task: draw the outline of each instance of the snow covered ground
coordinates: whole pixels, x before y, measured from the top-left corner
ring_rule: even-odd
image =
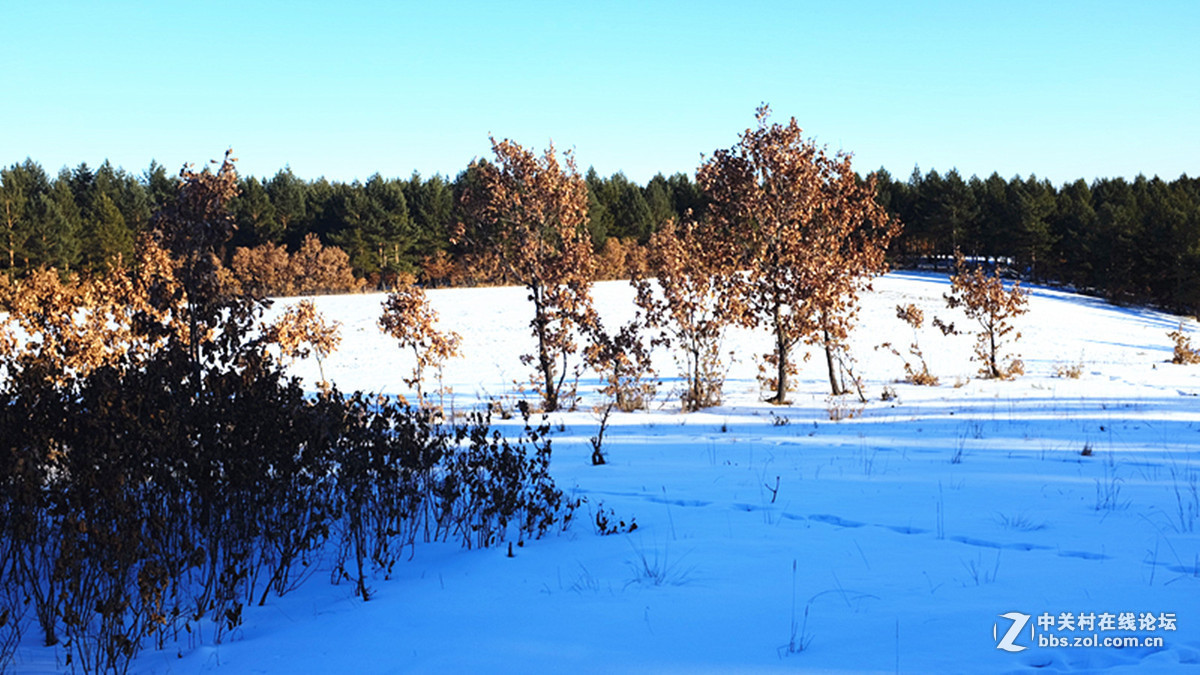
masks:
[[[755,672],[764,671],[903,672],[1113,671],[1160,672],[1200,663],[1200,367],[1172,366],[1170,332],[1179,318],[1035,287],[1028,314],[1016,320],[1027,375],[1008,382],[972,380],[971,338],[924,331],[919,337],[940,387],[918,387],[895,382],[904,373],[899,358],[875,345],[912,342],[912,330],[895,316],[895,305],[910,302],[963,328],[967,319],[944,307],[945,277],[893,272],[866,295],[852,346],[871,401],[855,418],[831,421],[823,358],[804,363],[791,406],[761,403],[755,357],[770,347],[766,332],[735,331],[726,344],[735,354],[722,407],[684,415],[670,392],[676,370],[668,352],[655,355],[665,384],[652,411],[613,415],[604,443],[610,464],[591,467],[589,439],[597,430],[595,380],[581,380],[581,410],[555,415],[553,474],[561,488],[587,498],[582,519],[565,534],[529,543],[508,559],[502,549],[465,551],[451,545],[424,545],[388,579],[375,579],[373,600],[364,603],[320,570],[299,591],[247,611],[244,627],[222,645],[200,640],[139,656],[135,672]],[[531,349],[530,308],[520,288],[430,291],[444,326],[463,335],[463,356],[444,372],[457,409],[514,393],[513,381],[529,377],[517,356]],[[343,346],[324,366],[341,388],[402,393],[411,358],[376,328],[382,295],[318,297],[324,315],[343,323]],[[604,318],[615,324],[632,312],[627,284],[598,284],[594,293]],[[1075,639],[1162,638],[1162,647],[1040,647],[1051,639],[1074,644]],[[599,537],[588,521],[600,510],[639,525],[633,533]],[[29,641],[15,663],[19,670],[53,670],[55,656]],[[293,372],[315,383],[316,363],[303,362]],[[1079,379],[1055,376],[1061,366],[1081,366]],[[880,400],[886,384],[899,399]]]

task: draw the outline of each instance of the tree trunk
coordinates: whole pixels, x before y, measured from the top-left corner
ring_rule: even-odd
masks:
[[[787,371],[788,347],[784,339],[782,323],[781,308],[778,302],[774,309],[777,366],[776,391],[775,395],[769,402],[780,405],[785,404],[788,388]]]
[[[824,342],[824,349],[826,357],[829,379],[831,386],[832,395],[836,396],[844,394],[845,390],[839,384],[835,368],[835,360],[833,355],[831,338],[827,329],[823,330]]]
[[[543,381],[543,394],[544,408],[546,412],[555,412],[558,407],[558,391],[554,376],[554,366],[553,359],[549,352],[548,337],[546,333],[547,324],[540,287],[534,285],[530,289],[535,306],[535,317],[534,322],[535,332],[538,342],[538,365]]]
[[[15,248],[14,239],[15,221],[12,214],[11,207],[7,201],[5,203],[5,222],[8,232],[9,272],[11,276],[15,267]]]
[[[416,381],[415,387],[417,396],[418,405],[424,406],[424,400],[422,388],[423,372],[423,367],[417,345],[413,343],[412,347],[416,361],[416,365],[414,369],[414,373]],[[322,371],[322,379],[324,379],[324,375]]]
[[[995,336],[996,329],[992,326],[988,327],[988,335],[990,347],[990,361],[989,365],[993,379],[999,379],[1001,376],[997,361],[997,348]]]
[[[702,388],[701,381],[700,349],[693,345],[687,349],[692,356],[690,369],[689,400],[685,402],[684,409],[687,412],[695,411],[700,409],[701,392]]]

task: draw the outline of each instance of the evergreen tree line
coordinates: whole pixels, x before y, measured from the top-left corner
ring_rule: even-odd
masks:
[[[995,173],[984,179],[973,176],[966,180],[954,169],[942,175],[932,170],[923,175],[916,168],[907,181],[899,181],[879,170],[877,199],[906,225],[903,234],[893,242],[891,254],[901,265],[950,259],[957,248],[968,256],[1006,260],[1014,273],[1033,280],[1064,283],[1118,302],[1150,303],[1194,314],[1200,307],[1200,179],[1183,176],[1171,182],[1139,175],[1133,182],[1120,178],[1094,180],[1090,185],[1082,179],[1057,187],[1037,177],[1003,179]]]
[[[464,193],[479,188],[478,167],[470,167],[451,180],[438,174],[426,179],[415,173],[408,179],[384,178],[377,174],[365,181],[348,183],[301,179],[285,168],[268,179],[239,177],[239,193],[229,204],[238,224],[227,253],[231,260],[235,249],[273,245],[299,252],[307,236],[315,234],[323,245],[339,247],[347,254],[354,274],[376,286],[404,273],[420,276],[428,283],[496,281],[444,270],[448,262],[470,254],[466,246],[452,242],[454,224],[465,220]],[[139,176],[106,163],[94,170],[85,163],[52,176],[30,159],[0,170],[0,271],[17,278],[43,266],[66,271],[103,271],[130,259],[136,239],[147,227],[151,215],[175,194],[179,181],[156,162]],[[610,237],[644,244],[660,223],[703,208],[700,190],[686,174],[656,176],[643,188],[619,173],[604,179],[593,171],[588,173],[590,232],[598,251]]]
[[[892,244],[890,256],[900,266],[951,258],[956,248],[968,256],[1010,260],[1014,272],[1037,281],[1057,281],[1122,302],[1148,302],[1178,310],[1195,311],[1200,305],[1200,181],[1183,176],[1171,182],[1155,178],[1079,180],[1057,187],[1038,177],[962,177],[955,169],[943,174],[915,170],[905,182],[878,171],[878,201],[902,221],[906,229]],[[239,194],[231,203],[238,226],[227,253],[269,245],[299,252],[309,234],[347,253],[352,272],[371,287],[389,286],[398,275],[413,274],[429,285],[507,282],[487,261],[492,252],[474,250],[470,242],[456,239],[455,226],[471,219],[468,194],[482,190],[477,164],[453,177],[371,178],[350,183],[301,179],[285,168],[269,179],[239,178]],[[0,271],[16,277],[43,266],[66,271],[101,271],[130,258],[136,238],[148,226],[150,215],[176,191],[178,180],[156,162],[138,176],[106,163],[95,170],[84,164],[51,177],[38,163],[28,160],[0,170]],[[650,236],[668,220],[703,219],[706,209],[704,194],[688,174],[656,175],[643,186],[618,173],[607,178],[588,170],[588,228],[595,252],[601,254],[600,277],[622,276],[641,265]]]

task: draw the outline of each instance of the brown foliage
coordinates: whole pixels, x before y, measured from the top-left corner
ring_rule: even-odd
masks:
[[[364,281],[354,278],[348,255],[338,247],[321,245],[318,235],[309,233],[298,250],[290,255],[284,247],[269,243],[252,248],[237,248],[230,263],[232,275],[243,292],[258,296],[282,296],[339,293],[358,291],[362,286]]]
[[[428,286],[433,287],[462,285],[462,272],[446,251],[439,249],[434,254],[425,256],[421,264],[421,277]]]
[[[319,385],[323,391],[328,391],[329,387],[323,369],[323,361],[327,356],[335,351],[340,343],[340,322],[326,323],[323,316],[319,313],[311,300],[304,300],[290,307],[264,330],[264,341],[278,345],[283,358],[289,360],[306,358],[312,354],[317,361],[321,379]]]
[[[943,296],[950,308],[962,307],[968,318],[975,320],[981,328],[976,334],[975,355],[972,359],[981,362],[980,375],[986,378],[1008,379],[1024,373],[1022,361],[1014,356],[1004,367],[1000,365],[999,351],[1009,334],[1013,343],[1021,337],[1009,322],[1013,318],[1027,312],[1028,292],[1021,288],[1019,282],[1015,283],[1011,290],[1006,290],[998,272],[988,277],[979,265],[969,269],[965,259],[960,252],[956,252],[956,274],[951,277],[951,292]]]
[[[411,376],[404,379],[405,385],[415,388],[419,403],[423,405],[425,401],[422,386],[424,372],[427,367],[441,368],[445,361],[459,354],[458,349],[461,339],[456,332],[441,332],[436,327],[438,318],[436,312],[429,304],[423,289],[415,284],[409,278],[401,280],[398,288],[388,295],[383,305],[384,311],[378,322],[381,330],[397,339],[402,349],[408,348],[414,352],[415,364]]]
[[[1082,376],[1083,370],[1083,363],[1080,362],[1072,364],[1057,364],[1055,368],[1055,376],[1060,378],[1069,379],[1078,379]]]
[[[714,230],[689,222],[678,225],[669,220],[650,240],[650,269],[657,279],[657,290],[648,280],[636,280],[638,305],[647,312],[647,325],[660,329],[664,343],[674,344],[685,384],[681,399],[684,410],[691,411],[719,404],[726,368],[720,351],[726,327],[747,321],[746,306],[737,286],[738,279],[730,264],[731,258],[727,244]]]
[[[231,272],[244,292],[262,296],[272,295],[286,296],[295,294],[295,281],[291,266],[291,258],[285,247],[269,242],[253,248],[240,247],[235,250],[230,263]]]
[[[468,195],[464,202],[476,204],[476,225],[471,232],[459,233],[479,250],[491,250],[505,277],[526,287],[535,310],[531,325],[537,344],[536,353],[522,356],[523,363],[534,365],[533,383],[541,394],[546,411],[558,410],[569,357],[577,348],[574,337],[577,328],[589,325],[595,318],[589,287],[594,266],[590,238],[586,229],[588,200],[586,183],[579,175],[571,152],[565,153],[565,164],[560,164],[552,144],[540,158],[512,141],[491,139],[496,162],[476,164],[486,193],[483,199]]]
[[[793,117],[787,125],[768,124],[770,109],[765,104],[757,110],[758,127],[744,131],[737,146],[717,152],[697,170],[698,182],[708,195],[714,223],[742,245],[741,262],[748,271],[745,290],[750,313],[758,322],[768,324],[774,334],[775,394],[771,400],[780,404],[787,398],[790,351],[800,340],[824,346],[833,395],[844,391],[834,372],[855,317],[859,292],[870,287],[869,278],[886,271],[885,249],[901,228],[876,201],[874,176],[862,183],[852,169],[849,155],[841,152],[832,157],[801,135],[802,131]]]
[[[120,359],[130,338],[128,322],[114,323],[122,312],[115,296],[107,292],[110,283],[103,279],[82,281],[76,278],[64,282],[55,270],[39,269],[20,280],[9,282],[7,277],[0,277],[0,304],[5,313],[0,319],[0,360],[10,377],[19,372],[36,372],[39,379],[53,386],[62,386],[77,377],[84,377],[100,366],[113,364]]]
[[[636,239],[630,238],[620,239],[616,237],[609,237],[596,260],[596,268],[594,278],[598,280],[631,279],[644,277],[647,273],[648,259],[647,248],[639,245]]]
[[[0,276],[0,307],[5,312],[0,318],[0,362],[10,377],[24,372],[51,386],[64,387],[101,367],[134,368],[173,340],[178,344],[190,344],[191,323],[179,320],[186,315],[180,283],[175,275],[179,265],[150,237],[143,237],[139,244],[137,265],[133,269],[117,264],[108,272],[94,276],[73,275],[65,279],[54,270],[38,269],[16,282]],[[211,339],[211,331],[202,330],[201,341]]]
[[[1177,329],[1168,333],[1174,344],[1172,363],[1179,364],[1195,364],[1200,363],[1200,351],[1192,346],[1190,337],[1184,331],[1184,326],[1182,321]]]
[[[493,545],[515,535],[520,542],[568,525],[580,501],[565,497],[549,477],[549,425],[532,426],[525,406],[525,430],[515,439],[492,429],[486,415],[472,414],[465,424],[441,428],[432,416],[380,398],[331,391],[314,399],[305,397],[296,380],[287,381],[259,335],[246,328],[264,304],[233,290],[214,257],[222,245],[222,207],[210,207],[227,186],[210,174],[186,172],[177,200],[159,216],[160,232],[141,241],[135,267],[115,266],[112,275],[64,280],[43,270],[16,284],[0,276],[0,297],[6,310],[0,334],[0,535],[0,672],[9,668],[25,605],[32,606],[48,646],[62,642],[67,663],[85,672],[125,672],[142,646],[202,633],[217,642],[241,625],[245,603],[294,588],[329,547],[325,543],[338,532],[334,573],[356,582],[358,594],[367,600],[366,574],[389,573],[405,548],[424,540],[460,539],[465,547]],[[301,303],[266,332],[290,355],[329,353],[337,335],[316,316],[311,303]],[[358,564],[354,577],[348,568],[348,555]]]
[[[890,343],[884,343],[878,347],[888,349],[902,360],[906,374],[905,381],[914,384],[928,386],[936,386],[939,382],[938,378],[931,374],[917,339],[917,332],[924,324],[924,313],[912,303],[905,305],[897,305],[896,310],[897,317],[909,325],[913,330],[913,341],[910,345],[908,352],[919,364],[919,368]],[[944,325],[938,321],[935,317],[935,325]]]
[[[230,362],[244,349],[244,337],[253,327],[266,303],[262,296],[245,295],[222,264],[226,245],[236,226],[228,204],[239,191],[234,156],[228,150],[215,172],[208,167],[199,172],[185,165],[180,173],[180,181],[175,197],[156,214],[153,221],[152,233],[164,259],[162,265],[175,268],[169,279],[160,277],[156,291],[149,296],[152,313],[166,320],[146,327],[168,339],[168,348],[184,350],[192,374],[189,386],[197,396],[201,388],[206,364]]]
[[[614,335],[607,332],[599,320],[595,321],[588,331],[590,342],[583,356],[590,367],[604,378],[605,385],[600,391],[610,397],[619,411],[628,412],[646,408],[656,393],[658,384],[651,363],[651,352],[653,347],[664,342],[662,338],[651,338],[648,344],[642,335],[648,321],[639,312],[630,322],[622,325]]]
[[[295,282],[295,293],[303,295],[335,293],[360,290],[363,281],[354,278],[348,254],[340,248],[335,246],[326,247],[321,244],[317,235],[309,233],[305,238],[299,250],[292,255],[290,267]]]

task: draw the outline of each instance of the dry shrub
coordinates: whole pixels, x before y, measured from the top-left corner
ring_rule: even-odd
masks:
[[[778,349],[771,352],[761,355],[758,365],[756,378],[762,391],[770,393],[765,400],[778,404],[779,388],[780,359]],[[798,369],[794,358],[784,362],[782,366],[785,377],[784,387],[785,391],[792,391],[796,390],[795,379]],[[811,357],[807,351],[802,359],[806,361]]]
[[[861,415],[866,406],[860,401],[850,402],[846,395],[831,395],[826,398],[826,410],[829,420],[836,422],[855,418]]]
[[[662,337],[651,337],[648,342],[644,334],[646,321],[639,311],[630,322],[624,325],[614,334],[608,333],[598,319],[589,329],[589,344],[584,353],[584,358],[590,367],[604,378],[605,385],[600,391],[610,397],[619,411],[628,412],[646,408],[657,392],[658,383],[651,365],[651,352],[653,347],[664,342]]]
[[[1175,330],[1168,333],[1174,344],[1172,363],[1179,364],[1195,364],[1200,363],[1200,351],[1192,346],[1190,337],[1184,331],[1184,324],[1180,322],[1179,327]]]
[[[525,431],[506,438],[478,413],[461,425],[439,426],[434,415],[363,394],[308,397],[267,352],[260,322],[266,301],[232,289],[218,262],[233,223],[226,204],[237,188],[230,156],[216,172],[183,170],[177,195],[156,215],[153,235],[142,239],[135,266],[114,266],[111,276],[65,280],[44,272],[0,286],[7,313],[0,331],[0,580],[0,673],[12,669],[13,631],[21,630],[22,612],[13,614],[13,599],[29,606],[48,646],[61,643],[66,664],[83,672],[125,672],[142,647],[160,648],[183,635],[218,643],[241,626],[245,604],[289,591],[314,572],[335,536],[335,569],[356,583],[358,594],[367,600],[366,574],[388,573],[405,550],[420,541],[456,540],[469,547],[494,545],[513,537],[519,543],[568,525],[579,502],[558,491],[549,473],[549,425],[531,425],[525,406]],[[335,342],[329,330],[304,331],[321,325],[310,306],[277,325],[281,344],[297,352]],[[352,576],[344,558],[352,555],[356,564]]]
[[[938,378],[930,373],[917,339],[917,330],[923,326],[924,320],[924,313],[913,304],[904,305],[896,305],[896,315],[913,329],[913,341],[908,348],[909,355],[913,357],[920,366],[915,365],[903,354],[890,343],[883,343],[877,348],[885,348],[889,350],[902,360],[906,374],[905,381],[913,384],[927,386],[936,386],[939,382]],[[935,319],[936,325],[941,323]]]
[[[1080,379],[1083,369],[1083,364],[1079,362],[1072,364],[1058,364],[1055,368],[1055,376],[1059,378],[1068,379]]]

